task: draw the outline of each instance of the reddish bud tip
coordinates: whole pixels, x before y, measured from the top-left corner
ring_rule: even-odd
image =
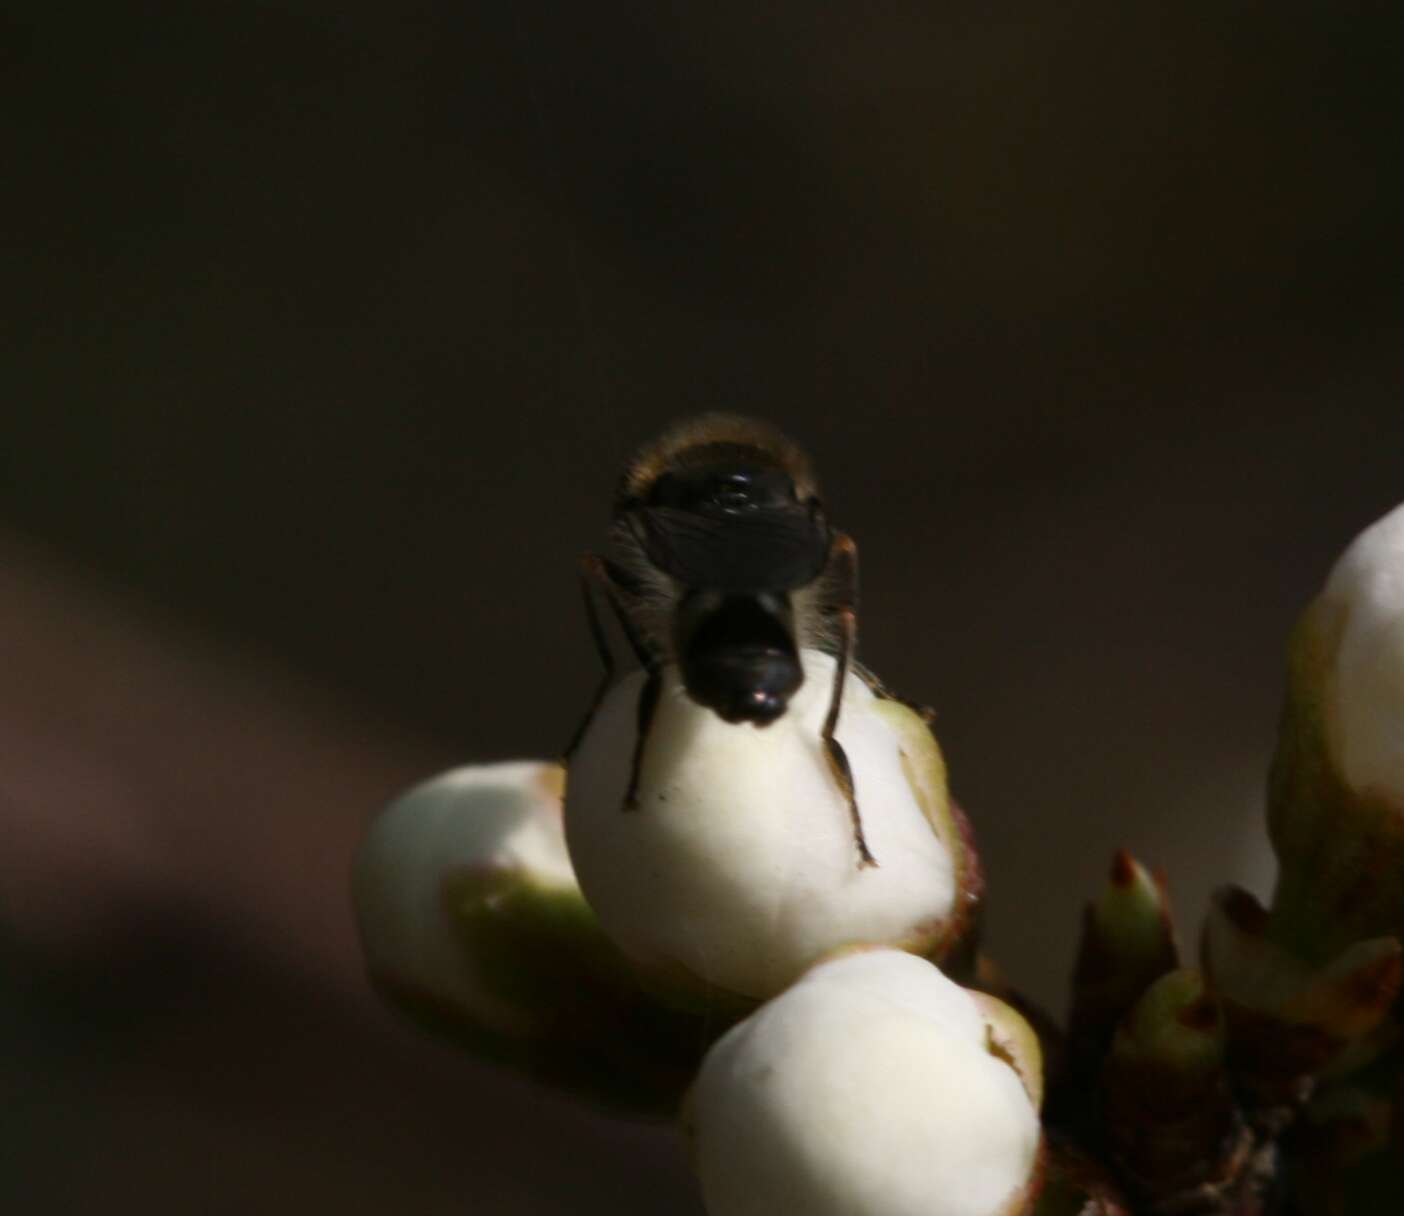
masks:
[[[1124,848],[1119,848],[1114,855],[1109,874],[1109,881],[1115,887],[1124,889],[1131,887],[1136,880],[1137,870],[1136,862],[1129,851]]]

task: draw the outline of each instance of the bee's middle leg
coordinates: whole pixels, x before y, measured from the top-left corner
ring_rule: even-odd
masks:
[[[600,620],[593,592],[593,587],[607,578],[604,562],[598,556],[590,555],[582,559],[580,573],[583,604],[591,636],[603,668],[600,680],[583,717],[577,726],[562,756],[563,761],[568,765],[581,743],[614,679],[616,664]]]
[[[659,699],[661,687],[661,671],[655,664],[648,667],[645,681],[641,689],[637,709],[637,734],[632,755],[629,781],[623,803],[623,810],[629,811],[638,809],[638,789],[646,745]]]
[[[834,679],[828,713],[821,734],[830,770],[848,805],[860,868],[875,868],[878,864],[867,843],[858,806],[852,770],[845,752],[835,736],[846,678],[856,642],[857,557],[856,544],[846,534],[839,534],[835,539],[832,551],[835,573],[835,596],[839,604],[835,619],[839,634]]]
[[[626,606],[626,593],[606,561],[591,554],[582,560],[581,583],[588,625],[604,669],[601,679],[585,715],[567,747],[564,758],[568,764],[584,737],[614,679],[616,665],[599,617],[593,592],[596,587],[602,589],[631,648],[647,674],[640,696],[637,712],[638,732],[632,756],[629,781],[622,808],[630,811],[638,806],[637,791],[646,742],[658,702],[661,685],[661,670],[653,655],[644,644]]]

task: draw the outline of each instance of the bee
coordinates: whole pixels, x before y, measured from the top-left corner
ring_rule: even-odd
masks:
[[[637,708],[638,726],[624,808],[636,808],[639,776],[666,665],[676,663],[686,695],[728,723],[749,723],[761,729],[781,717],[805,679],[799,651],[809,645],[834,654],[835,672],[821,738],[829,769],[848,806],[860,867],[877,865],[865,840],[851,766],[835,734],[845,683],[856,647],[857,549],[852,539],[829,524],[810,462],[800,448],[770,425],[734,415],[708,414],[677,426],[643,448],[625,469],[615,497],[609,556],[589,555],[582,560],[582,588],[589,627],[605,671],[589,709],[566,754],[573,753],[614,679],[615,662],[600,619],[599,599],[608,604],[646,675]]]

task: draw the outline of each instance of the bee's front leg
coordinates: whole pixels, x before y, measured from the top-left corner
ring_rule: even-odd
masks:
[[[848,669],[856,645],[857,553],[855,541],[841,532],[834,539],[830,558],[834,573],[833,587],[836,604],[835,622],[838,629],[838,647],[830,705],[821,734],[829,767],[848,805],[860,868],[876,867],[878,863],[868,847],[857,802],[853,774],[845,752],[835,736]]]
[[[648,667],[646,679],[641,689],[637,709],[637,733],[632,756],[629,782],[623,802],[623,810],[628,811],[638,809],[638,788],[646,744],[658,702],[661,686],[661,672],[655,664]]]
[[[578,748],[614,679],[616,664],[599,615],[596,593],[597,588],[603,592],[619,624],[620,628],[639,662],[650,673],[655,673],[658,665],[641,639],[640,632],[632,617],[629,602],[630,596],[604,559],[596,555],[588,555],[581,561],[581,587],[587,622],[604,670],[593,697],[564,754],[567,763]],[[630,785],[631,791],[636,784],[636,776]]]

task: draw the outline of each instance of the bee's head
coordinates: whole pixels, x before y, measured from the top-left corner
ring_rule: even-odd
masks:
[[[626,562],[649,578],[649,571],[667,579],[666,588],[708,589],[731,593],[783,592],[807,585],[819,576],[827,559],[831,537],[807,458],[789,441],[768,425],[730,416],[709,415],[676,428],[644,449],[625,472],[615,504],[615,537]]]
[[[769,424],[728,414],[708,414],[678,425],[639,451],[625,471],[616,498],[616,515],[641,506],[669,507],[707,514],[731,515],[816,501],[818,488],[809,460],[796,445]]]

